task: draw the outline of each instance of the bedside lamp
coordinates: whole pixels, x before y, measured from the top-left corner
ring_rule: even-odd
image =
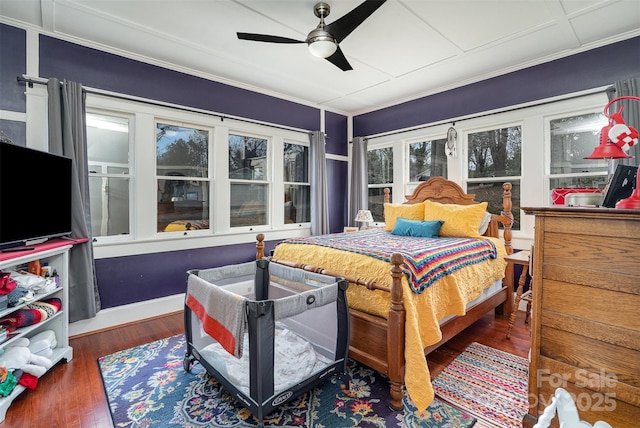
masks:
[[[609,159],[609,174],[612,174],[610,160],[617,159],[632,158],[627,153],[630,147],[638,143],[639,133],[634,127],[627,126],[622,116],[623,106],[615,113],[609,114],[609,107],[616,102],[626,99],[631,99],[636,101],[640,101],[640,97],[634,96],[621,96],[610,101],[604,108],[604,115],[608,118],[609,123],[601,129],[599,145],[594,150],[591,154],[584,159]],[[616,208],[627,209],[640,209],[640,177],[638,177],[637,184],[630,197],[616,202]]]
[[[361,229],[369,225],[367,224],[374,221],[370,210],[359,210],[354,221],[363,223],[365,224],[361,225]]]
[[[632,99],[640,101],[640,97],[632,96],[622,96],[612,100],[604,107],[604,115],[608,118],[609,123],[601,129],[599,145],[594,150],[591,154],[584,159],[615,159],[632,158],[626,152],[629,148],[638,143],[638,132],[635,128],[627,126],[622,116],[623,105],[616,113],[609,114],[609,107],[614,103],[624,99]]]

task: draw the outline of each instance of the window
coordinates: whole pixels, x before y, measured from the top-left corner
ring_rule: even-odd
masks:
[[[512,212],[514,216],[514,223],[511,229],[518,230],[520,217],[520,178],[522,169],[521,160],[522,138],[522,128],[518,125],[499,128],[493,128],[485,130],[468,132],[467,137],[467,193],[476,194],[475,200],[488,202],[488,211],[499,214],[503,208],[503,183],[509,181],[512,185]]]
[[[109,114],[87,113],[86,118],[90,202],[92,229],[92,237],[104,237],[130,234],[130,203],[131,183],[130,148],[129,117],[119,116]]]
[[[284,224],[310,222],[310,203],[311,199],[310,194],[311,189],[309,179],[309,147],[303,145],[284,142],[283,174],[284,186]]]
[[[268,142],[267,138],[230,134],[228,140],[228,156],[230,191],[230,227],[266,225],[268,221],[267,211],[269,199]]]
[[[384,222],[384,189],[392,187],[394,179],[393,160],[393,147],[387,147],[368,150],[368,205],[375,222]]]
[[[408,158],[409,164],[408,168],[409,172],[409,183],[414,184],[418,182],[425,181],[432,177],[437,176],[447,177],[447,158],[445,152],[446,139],[441,139],[437,140],[425,140],[408,144],[409,153]]]
[[[157,232],[169,232],[202,229],[209,229],[209,168],[208,163],[209,131],[189,126],[176,125],[164,122],[156,122],[156,130],[157,219]]]
[[[594,112],[560,117],[549,120],[550,138],[550,170],[549,181],[550,189],[572,187],[604,188],[607,177],[607,160],[585,159],[599,143],[600,131],[602,127],[607,125],[607,120],[603,114]]]

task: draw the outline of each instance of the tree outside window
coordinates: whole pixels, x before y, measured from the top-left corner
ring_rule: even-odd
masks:
[[[284,149],[283,177],[284,183],[284,222],[285,224],[310,222],[310,203],[311,199],[310,194],[311,189],[309,179],[309,147],[303,145],[284,142]]]
[[[228,142],[229,150],[229,177],[231,189],[230,194],[230,227],[263,225],[267,224],[267,211],[269,195],[268,166],[268,140],[264,138],[229,134]]]
[[[372,214],[375,222],[384,222],[384,188],[391,188],[393,184],[393,147],[386,147],[384,148],[368,150],[368,207]]]
[[[488,202],[488,211],[499,214],[503,208],[503,182],[510,182],[512,186],[512,212],[514,216],[514,223],[511,229],[520,230],[520,188],[522,139],[521,126],[508,126],[510,127],[499,128],[476,132],[472,132],[467,135],[468,171],[467,192],[475,195],[475,200]]]
[[[156,163],[157,185],[157,232],[168,232],[203,229],[209,229],[209,180],[208,161],[209,131],[196,128],[157,122],[156,127]]]

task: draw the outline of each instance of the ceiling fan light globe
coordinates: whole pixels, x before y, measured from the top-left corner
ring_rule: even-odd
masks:
[[[310,52],[313,55],[320,58],[327,58],[334,54],[337,50],[337,46],[334,41],[322,40],[317,40],[319,41],[311,42],[308,46]]]
[[[312,55],[321,58],[328,58],[336,52],[337,48],[337,44],[334,38],[327,32],[321,29],[314,29],[307,37],[308,48]]]

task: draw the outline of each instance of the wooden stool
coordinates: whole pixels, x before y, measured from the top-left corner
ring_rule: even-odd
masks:
[[[519,279],[515,302],[509,321],[507,334],[506,337],[510,339],[511,332],[515,322],[516,316],[520,301],[523,300],[527,302],[527,307],[525,317],[525,323],[528,323],[531,309],[532,293],[532,284],[530,285],[530,289],[523,294],[522,292],[525,285],[530,261],[531,252],[527,250],[523,250],[506,256],[505,259],[510,264],[522,266],[522,272]]]

